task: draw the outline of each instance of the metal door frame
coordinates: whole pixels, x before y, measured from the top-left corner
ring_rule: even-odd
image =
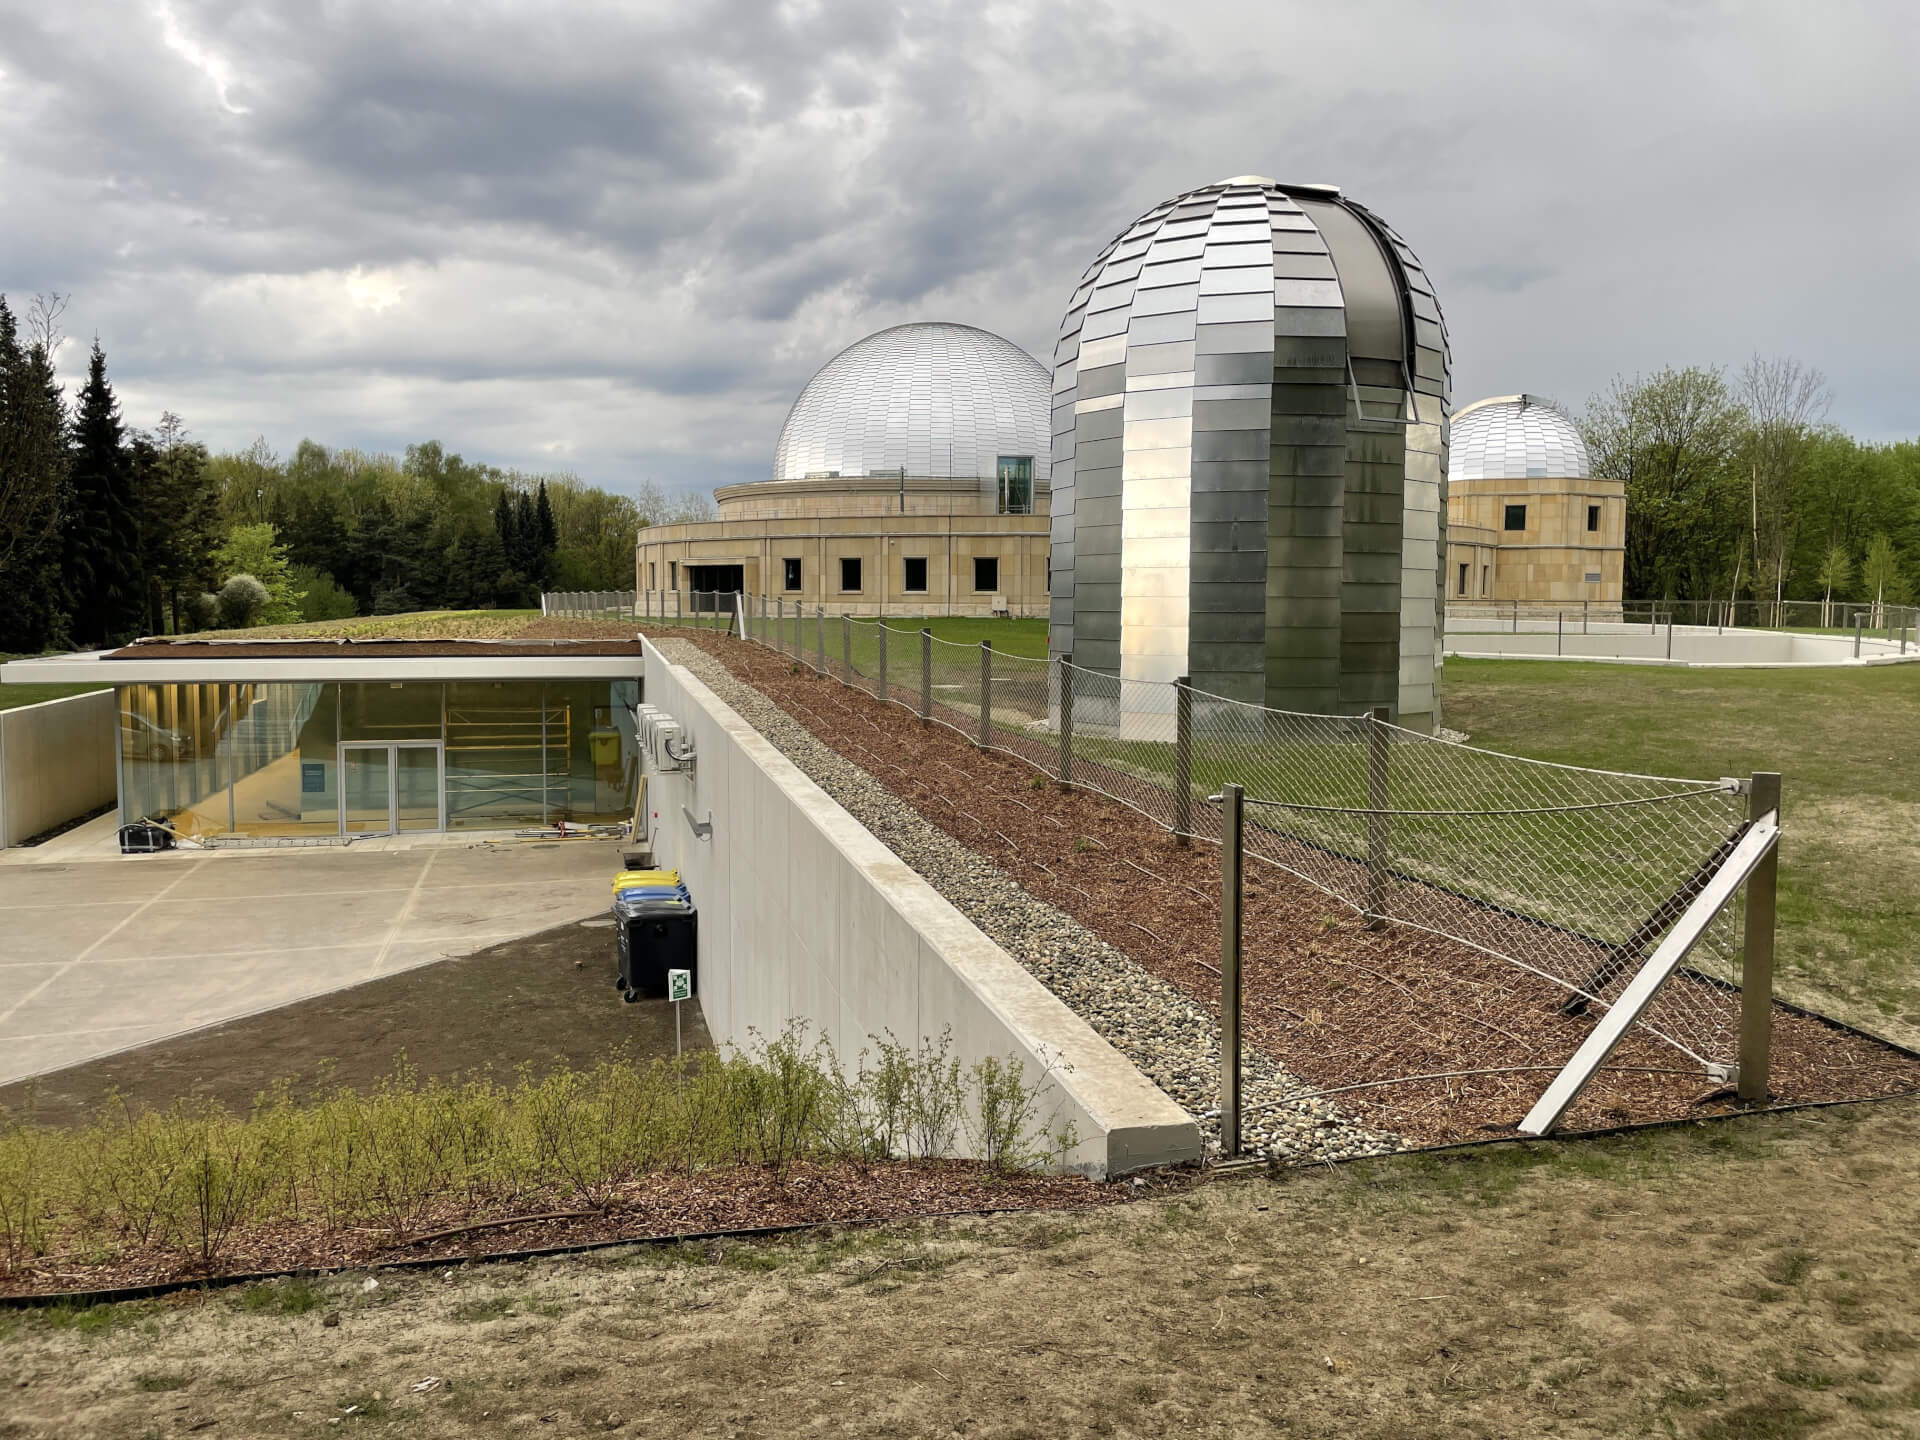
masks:
[[[435,833],[447,830],[446,767],[445,742],[439,739],[414,739],[410,740],[372,740],[340,741],[337,745],[339,832],[342,837],[393,835],[401,833],[398,827],[398,751],[402,749],[430,749],[436,752],[436,823],[431,831],[410,831],[404,833]],[[349,750],[386,751],[388,768],[387,805],[387,829],[379,831],[350,831],[347,827],[347,799],[345,785],[347,754]]]

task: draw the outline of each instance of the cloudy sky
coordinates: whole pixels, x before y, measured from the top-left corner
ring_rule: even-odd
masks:
[[[1338,183],[1394,223],[1435,274],[1454,343],[1456,402],[1525,388],[1577,406],[1618,372],[1791,353],[1830,376],[1836,422],[1875,440],[1920,434],[1920,86],[1920,4],[1762,3],[1248,3],[894,4],[871,0],[673,4],[384,0],[0,0],[0,291],[70,291],[68,371],[99,332],[130,420],[147,425],[169,408],[214,447],[313,439],[379,449],[434,436],[474,458],[625,483],[703,487],[763,474],[786,406],[814,369],[859,335],[909,319],[953,319],[992,328],[1044,357],[1078,273],[1111,235],[1164,196],[1239,172]]]

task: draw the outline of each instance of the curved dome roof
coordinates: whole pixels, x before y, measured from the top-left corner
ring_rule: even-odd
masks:
[[[773,480],[792,480],[831,471],[848,477],[904,470],[915,477],[992,478],[999,455],[1031,455],[1035,480],[1049,477],[1051,378],[1048,369],[1025,351],[995,334],[959,323],[920,322],[884,329],[849,345],[816,373],[793,403],[775,449]]]
[[[1579,431],[1570,418],[1554,404],[1536,395],[1521,394],[1480,400],[1456,413],[1452,421],[1448,472],[1453,480],[1514,479],[1533,477],[1584,478],[1591,476],[1590,457]]]

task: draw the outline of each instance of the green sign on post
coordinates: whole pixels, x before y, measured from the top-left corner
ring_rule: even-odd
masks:
[[[669,969],[667,973],[668,998],[674,1005],[677,1056],[682,1053],[680,1003],[690,999],[693,993],[691,971],[684,969]]]

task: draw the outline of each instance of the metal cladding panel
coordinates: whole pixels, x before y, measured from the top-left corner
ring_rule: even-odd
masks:
[[[1356,699],[1408,707],[1403,672],[1430,681],[1439,618],[1425,628],[1419,603],[1439,577],[1446,454],[1447,339],[1429,280],[1401,239],[1361,207],[1328,192],[1246,180],[1203,187],[1157,207],[1117,237],[1087,271],[1068,306],[1054,385],[1080,404],[1125,390],[1124,414],[1093,420],[1075,404],[1073,447],[1075,609],[1089,610],[1088,566],[1098,566],[1096,640],[1076,621],[1075,660],[1106,656],[1122,679],[1161,680],[1186,670],[1202,687],[1304,709],[1351,709]],[[1423,658],[1408,670],[1401,652],[1410,640]]]
[[[1052,394],[1048,368],[1010,342],[975,327],[944,323],[916,323],[882,330],[851,345],[821,368],[793,402],[775,449],[773,479],[800,479],[829,470],[850,476],[906,468],[910,474],[947,478],[976,478],[992,488],[999,455],[1031,455],[1035,481],[1050,479]]]

